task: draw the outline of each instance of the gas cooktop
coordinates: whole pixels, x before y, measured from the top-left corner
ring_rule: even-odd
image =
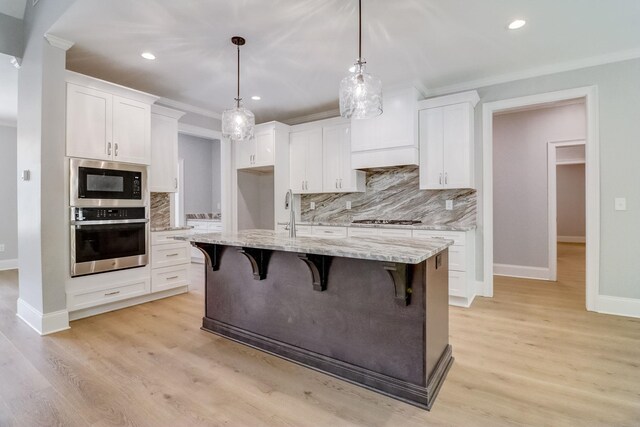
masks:
[[[418,220],[395,220],[373,219],[364,219],[362,220],[353,220],[352,223],[357,224],[368,224],[389,225],[417,225],[423,223]]]

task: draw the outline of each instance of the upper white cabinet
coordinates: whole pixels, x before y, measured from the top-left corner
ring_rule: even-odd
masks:
[[[419,93],[415,88],[405,88],[405,89],[383,92],[383,112],[380,116],[370,119],[352,119],[351,124],[352,133],[351,146],[352,168],[359,169],[395,166],[411,164],[417,165],[419,162],[417,104]]]
[[[275,129],[272,125],[266,127],[258,125],[255,130],[255,134],[254,138],[248,141],[236,142],[236,168],[239,169],[244,169],[258,167],[273,166],[275,159],[274,155],[275,141]]]
[[[300,194],[305,193],[318,193],[322,192],[323,184],[323,133],[321,127],[290,133],[290,187],[294,193]]]
[[[351,165],[351,131],[349,122],[331,126],[323,127],[323,137],[322,146],[323,154],[322,158],[323,172],[323,192],[361,192],[365,191],[365,172],[354,170]]]
[[[73,72],[67,72],[66,144],[66,154],[70,157],[117,161],[140,164],[149,164],[151,159],[150,136],[151,118],[150,105],[158,99],[157,97]]]
[[[420,189],[441,189],[474,188],[473,178],[474,126],[474,108],[479,100],[478,92],[473,91],[421,101],[419,105],[420,163]]]
[[[151,164],[149,170],[149,191],[154,192],[176,192],[178,188],[178,121],[185,113],[165,107],[153,105],[151,109]]]

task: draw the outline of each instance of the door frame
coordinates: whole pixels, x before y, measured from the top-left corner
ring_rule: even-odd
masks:
[[[573,140],[551,141],[547,142],[547,181],[548,187],[547,191],[548,199],[548,240],[549,247],[548,251],[549,259],[548,263],[549,267],[549,281],[557,281],[557,204],[557,148],[561,147],[586,146],[586,142],[583,138]]]
[[[508,111],[525,107],[540,105],[575,99],[585,99],[586,105],[587,125],[585,143],[586,178],[586,310],[596,311],[596,299],[599,292],[600,223],[600,190],[598,90],[597,86],[582,87],[514,98],[483,104],[482,110],[483,118],[483,157],[482,208],[483,266],[482,296],[493,297],[494,225],[493,220],[493,117],[495,113]]]

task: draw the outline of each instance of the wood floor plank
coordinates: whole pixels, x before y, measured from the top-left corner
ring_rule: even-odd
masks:
[[[203,307],[204,265],[193,264],[190,273],[193,285],[189,293],[73,322],[70,330],[41,338],[15,316],[17,274],[0,271],[0,425],[184,426],[508,426],[521,425],[640,426],[640,320],[585,312],[584,245],[560,244],[558,254],[559,282],[496,277],[494,299],[477,298],[470,309],[450,307],[450,337],[456,360],[442,388],[431,413],[200,330]]]

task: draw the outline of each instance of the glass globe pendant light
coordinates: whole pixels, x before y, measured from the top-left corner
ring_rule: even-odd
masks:
[[[382,90],[382,84],[379,78],[366,72],[366,62],[362,55],[362,25],[361,0],[359,0],[359,55],[357,60],[350,75],[342,79],[339,90],[339,95],[340,113],[343,118],[363,119],[375,117],[383,113]]]
[[[222,124],[222,134],[223,138],[227,138],[233,141],[245,141],[254,138],[255,116],[251,111],[242,106],[240,94],[240,46],[245,45],[245,39],[235,35],[231,40],[233,44],[237,46],[237,96],[235,99],[236,103],[235,107],[224,111],[221,118]]]

